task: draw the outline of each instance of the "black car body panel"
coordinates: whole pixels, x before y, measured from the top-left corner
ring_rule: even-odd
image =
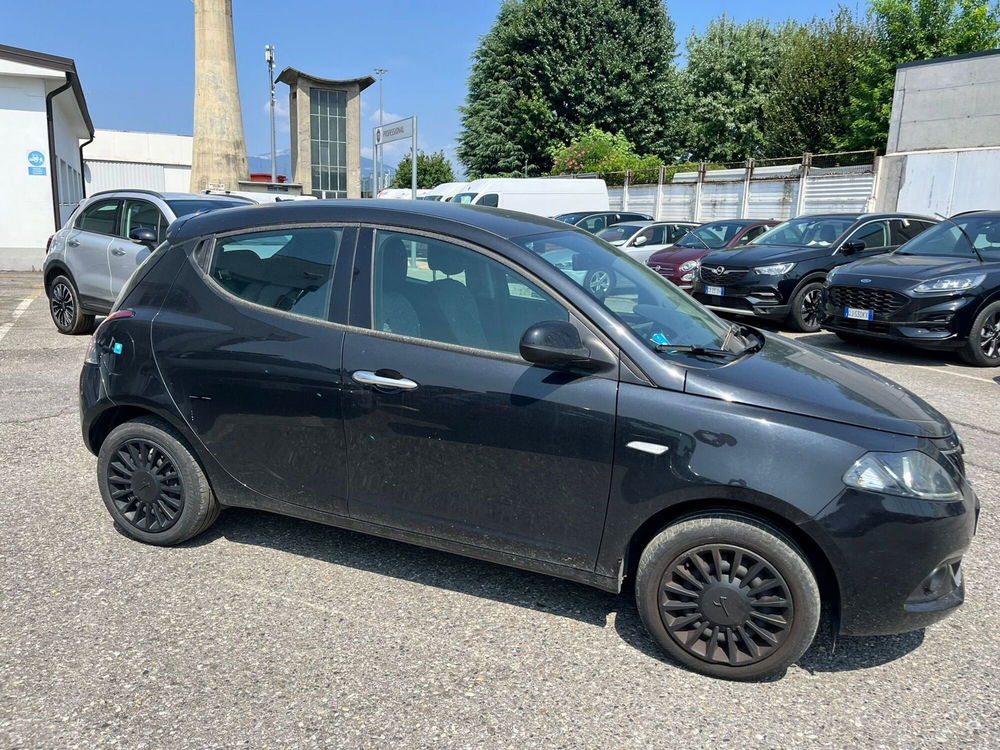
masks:
[[[874,338],[892,339],[927,349],[953,350],[965,345],[974,318],[986,305],[1000,298],[1000,262],[948,256],[909,256],[898,252],[848,264],[840,268],[825,290],[823,326],[830,330]],[[983,273],[986,279],[979,287],[962,292],[944,292],[937,294],[914,294],[911,289],[919,283],[963,273]],[[847,308],[872,311],[870,321],[847,318]]]
[[[952,467],[956,443],[948,420],[912,394],[858,367],[770,334],[754,333],[762,348],[721,362],[696,356],[661,356],[626,331],[599,301],[512,238],[568,229],[565,224],[505,211],[431,202],[317,201],[238,209],[185,219],[169,227],[169,246],[120,297],[117,308],[133,315],[109,319],[95,333],[95,364],[85,364],[80,382],[83,437],[94,453],[115,423],[146,414],[161,417],[180,433],[197,455],[219,500],[225,505],[264,509],[567,578],[616,592],[636,562],[636,543],[679,516],[722,510],[760,516],[794,539],[830,577],[843,633],[897,632],[938,620],[960,603],[960,585],[929,602],[912,603],[912,593],[935,567],[960,558],[975,527],[976,500],[959,467],[953,474],[964,495],[956,502],[938,503],[846,489],[844,471],[865,452],[921,450]],[[597,370],[552,369],[530,364],[514,355],[491,355],[459,346],[429,345],[372,328],[372,228],[434,232],[496,255],[567,303],[595,357],[610,365]],[[215,238],[231,232],[317,224],[345,227],[332,275],[328,320],[312,319],[245,301],[222,289],[205,271]],[[362,387],[350,377],[357,370],[398,371],[421,385],[414,391]],[[667,448],[658,456],[636,448],[648,442]]]

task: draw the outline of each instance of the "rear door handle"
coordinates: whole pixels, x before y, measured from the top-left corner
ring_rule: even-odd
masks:
[[[126,251],[126,250],[119,248],[114,248],[110,251],[113,255],[120,256],[125,255]]]
[[[418,383],[412,380],[402,377],[393,377],[385,375],[380,375],[375,372],[358,370],[352,373],[352,378],[359,384],[391,389],[412,390],[418,388]]]

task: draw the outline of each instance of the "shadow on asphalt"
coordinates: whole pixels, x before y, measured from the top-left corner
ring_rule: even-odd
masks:
[[[608,615],[614,613],[614,629],[625,642],[649,657],[678,668],[684,668],[661,651],[645,631],[628,586],[618,595],[556,578],[320,524],[254,510],[235,508],[227,510],[210,530],[182,546],[201,546],[222,537],[233,543],[265,547],[321,561],[573,619],[597,627],[606,627]],[[924,639],[923,630],[895,636],[839,639],[831,651],[832,638],[824,620],[811,648],[797,663],[810,673],[847,671],[870,668],[896,660],[917,648]],[[762,681],[775,681],[779,676]]]

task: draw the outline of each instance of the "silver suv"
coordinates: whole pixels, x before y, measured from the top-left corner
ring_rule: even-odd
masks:
[[[143,190],[115,190],[96,193],[82,201],[62,228],[49,239],[43,269],[46,292],[53,321],[60,332],[68,334],[88,333],[93,329],[95,315],[108,313],[121,289],[134,270],[165,237],[168,224],[181,216],[231,207],[253,205],[253,201],[240,197],[182,193],[165,193]]]

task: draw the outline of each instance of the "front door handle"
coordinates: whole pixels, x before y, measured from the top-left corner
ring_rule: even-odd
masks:
[[[80,242],[74,239],[69,239],[66,244],[70,247],[78,247],[80,244]]]
[[[111,251],[112,255],[120,256],[125,255],[126,251],[125,249],[119,248],[113,248]]]
[[[358,370],[351,374],[356,383],[383,388],[405,390],[412,390],[418,388],[418,383],[412,380],[399,376],[393,377],[375,372]]]

